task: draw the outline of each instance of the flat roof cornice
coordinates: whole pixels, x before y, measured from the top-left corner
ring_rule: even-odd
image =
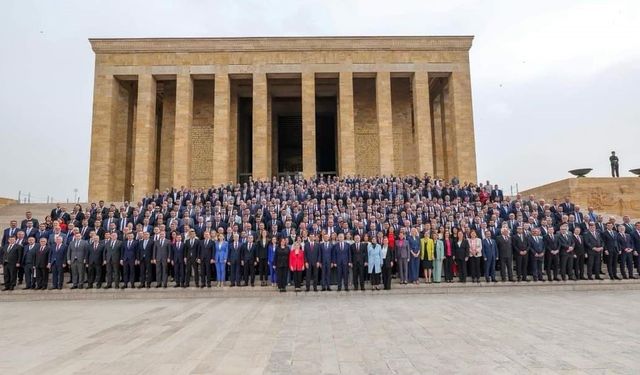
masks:
[[[468,51],[472,44],[473,36],[341,36],[337,37],[234,37],[208,38],[90,38],[89,41],[95,54],[124,53],[183,52],[252,52],[285,51],[357,51],[361,50],[372,51],[404,50],[409,51]]]

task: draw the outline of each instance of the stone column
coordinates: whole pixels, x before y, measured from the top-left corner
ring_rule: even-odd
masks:
[[[188,72],[183,72],[177,75],[176,90],[176,99],[175,122],[174,135],[172,172],[172,186],[178,188],[182,186],[191,187],[191,166],[192,162],[191,153],[191,133],[193,122],[193,80]]]
[[[106,201],[111,201],[115,199],[113,192],[112,179],[114,172],[112,167],[114,163],[114,154],[112,150],[111,144],[116,143],[116,135],[113,131],[114,123],[116,115],[115,110],[116,109],[115,100],[117,96],[118,83],[112,75],[100,75],[96,74],[94,80],[93,110],[92,121],[91,147],[89,177],[89,188],[88,195],[89,201],[97,201],[102,199]]]
[[[380,175],[384,175],[389,176],[394,173],[394,149],[393,144],[392,121],[391,88],[390,72],[376,72],[376,106],[378,126],[379,142],[379,153]]]
[[[338,128],[338,174],[341,176],[355,175],[356,171],[355,160],[355,143],[354,120],[353,76],[351,72],[339,72],[339,111],[338,115],[339,119]]]
[[[417,159],[418,175],[421,176],[425,173],[434,174],[433,151],[433,144],[429,88],[428,72],[415,72],[413,78],[413,109],[415,132],[415,140]]]
[[[434,176],[441,178],[445,178],[446,176],[445,172],[446,168],[445,148],[445,144],[443,136],[443,115],[444,111],[442,110],[443,104],[442,94],[433,94],[438,96],[433,100],[432,111],[433,136],[434,158]]]
[[[155,110],[156,112],[156,82],[153,76],[149,73],[139,74],[138,81],[138,91],[136,121],[134,127],[135,140],[133,170],[133,200],[138,202],[146,193],[152,193],[155,187],[156,135]]]
[[[253,73],[252,123],[253,129],[252,149],[252,176],[254,180],[265,180],[270,178],[270,172],[271,168],[270,161],[270,143],[268,138],[269,130],[268,105],[267,78],[265,73]]]
[[[235,181],[235,178],[231,178],[229,171],[229,163],[230,149],[229,145],[230,137],[230,83],[228,74],[224,73],[218,73],[215,75],[214,108],[214,128],[213,151],[213,183],[217,185]]]
[[[302,131],[303,143],[302,147],[303,153],[303,176],[308,179],[316,174],[316,122],[315,95],[315,72],[302,73]]]
[[[473,120],[471,89],[469,68],[468,63],[462,71],[453,71],[450,77],[449,88],[452,104],[452,111],[454,131],[453,146],[456,151],[456,168],[458,176],[461,182],[477,182],[475,143]]]

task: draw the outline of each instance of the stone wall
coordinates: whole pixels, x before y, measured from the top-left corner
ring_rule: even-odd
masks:
[[[209,187],[212,183],[213,159],[213,133],[214,111],[214,85],[212,80],[194,80],[193,124],[191,138],[192,156],[191,183],[191,187]]]
[[[392,117],[393,140],[394,154],[394,169],[396,175],[414,174],[417,170],[417,155],[415,147],[412,111],[413,109],[410,78],[391,78]]]
[[[380,142],[378,132],[378,128],[376,106],[376,85],[375,78],[356,78],[353,80],[354,112],[355,144],[356,158],[356,174],[368,176],[378,175],[380,170],[379,153]],[[383,142],[382,147],[391,147],[391,143]]]
[[[640,218],[640,178],[632,177],[614,178],[602,177],[571,178],[555,182],[519,192],[525,198],[534,193],[537,199],[544,199],[548,202],[555,198],[562,200],[568,195],[573,203],[579,204],[585,213],[588,207],[592,207],[597,211],[620,216],[628,215],[634,218]]]

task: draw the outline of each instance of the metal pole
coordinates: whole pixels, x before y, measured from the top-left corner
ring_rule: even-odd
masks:
[[[19,189],[18,196],[18,203],[22,202],[21,201],[21,192]]]
[[[27,199],[28,203],[31,203],[31,194],[29,191],[28,196],[28,201]]]

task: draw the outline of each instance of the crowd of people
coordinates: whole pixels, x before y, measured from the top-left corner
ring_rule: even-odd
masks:
[[[568,199],[546,202],[542,199],[505,196],[498,185],[462,183],[455,178],[447,181],[426,176],[345,178],[319,176],[309,179],[293,177],[200,189],[173,189],[144,196],[135,206],[125,202],[119,206],[101,201],[86,207],[76,204],[70,212],[60,203],[40,222],[27,211],[25,218],[11,221],[3,233],[0,254],[4,276],[4,292],[23,284],[25,289],[62,289],[67,283],[72,288],[136,288],[199,287],[275,287],[284,293],[290,285],[297,291],[364,290],[367,283],[372,290],[390,289],[393,284],[401,285],[460,282],[516,282],[603,279],[603,262],[610,280],[638,277],[640,244],[640,222],[633,224],[626,215],[621,222],[598,215],[589,207],[586,212]]]

